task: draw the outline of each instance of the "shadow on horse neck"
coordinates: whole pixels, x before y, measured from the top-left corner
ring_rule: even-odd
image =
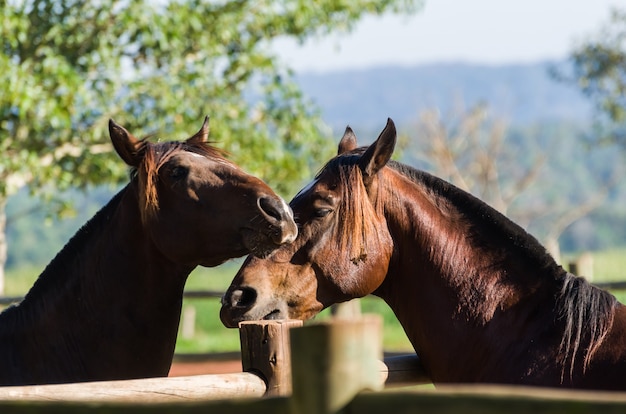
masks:
[[[249,253],[265,255],[282,244],[292,241],[298,232],[287,204],[259,179],[246,173],[207,143],[208,124],[206,119],[200,131],[185,141],[153,144],[133,137],[128,131],[111,121],[109,128],[113,144],[118,154],[133,170],[130,183],[81,228],[45,269],[21,303],[10,307],[0,314],[0,385],[37,384],[139,378],[167,375],[173,356],[181,309],[184,285],[189,274],[197,265],[215,266],[229,259]]]
[[[119,193],[87,223],[76,234],[48,265],[20,304],[12,306],[0,314],[0,382],[5,385],[50,383],[146,377],[167,375],[174,350],[182,302],[182,293],[187,276],[194,267],[172,263],[149,244],[146,233],[142,227],[138,209],[128,208],[137,205],[136,197],[126,188]]]

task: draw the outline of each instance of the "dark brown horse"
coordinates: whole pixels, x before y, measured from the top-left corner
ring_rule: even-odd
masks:
[[[232,327],[242,320],[291,318],[308,319],[331,304],[374,293],[386,301],[398,318],[434,383],[469,382],[499,383],[626,390],[626,308],[611,295],[564,271],[532,236],[485,203],[436,177],[390,160],[397,136],[390,120],[376,142],[367,148],[357,148],[355,135],[348,128],[339,145],[339,155],[328,162],[315,179],[290,202],[300,229],[294,244],[282,246],[265,259],[249,257],[224,297],[221,318],[226,326]]]
[[[111,139],[118,154],[132,169],[131,182],[81,228],[45,269],[21,303],[5,310],[0,316],[0,385],[55,383],[164,376],[168,374],[174,350],[182,302],[183,289],[188,275],[197,265],[215,266],[231,258],[250,253],[263,256],[280,245],[294,240],[298,232],[289,207],[261,180],[247,174],[207,143],[208,124],[206,119],[201,130],[185,142],[163,142],[156,144],[136,139],[122,127],[110,121],[109,126]]]

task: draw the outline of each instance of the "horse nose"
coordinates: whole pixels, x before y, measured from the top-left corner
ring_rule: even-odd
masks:
[[[257,296],[256,290],[247,287],[243,287],[234,290],[225,294],[222,300],[222,304],[229,306],[232,308],[247,309],[251,307],[255,303]]]
[[[290,207],[286,204],[282,198],[268,197],[261,197],[258,201],[259,208],[267,220],[279,230],[274,236],[273,240],[276,244],[280,245],[293,242],[297,235],[297,226],[293,218],[293,214]]]
[[[243,315],[254,306],[257,298],[257,294],[255,290],[251,288],[244,288],[237,288],[233,290],[229,289],[222,298],[220,313],[220,319],[225,326],[231,328],[236,328],[240,321],[244,320]]]

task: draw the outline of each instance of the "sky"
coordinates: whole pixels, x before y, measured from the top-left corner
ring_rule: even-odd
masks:
[[[274,46],[282,61],[298,72],[325,72],[388,65],[402,65],[407,66],[432,63],[459,62],[495,65],[515,63],[532,63],[543,60],[563,59],[577,43],[599,32],[603,24],[609,21],[611,7],[618,7],[626,10],[626,0],[424,0],[423,8],[412,16],[390,15],[364,18],[351,33],[336,34],[308,41],[302,47],[292,40],[279,40]]]

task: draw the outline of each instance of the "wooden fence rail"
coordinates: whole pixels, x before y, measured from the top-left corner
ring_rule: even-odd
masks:
[[[266,321],[257,326],[244,328],[247,332],[242,337],[260,339],[260,344],[255,342],[253,354],[270,353],[261,357],[262,362],[258,369],[265,363],[281,365],[287,356],[279,349],[287,331],[293,346],[291,367],[273,368],[265,372],[292,370],[293,386],[291,395],[280,395],[285,389],[278,383],[276,396],[267,396],[269,390],[262,374],[243,373],[223,375],[123,381],[31,387],[0,387],[0,413],[61,413],[65,414],[82,413],[148,414],[165,413],[188,414],[196,413],[261,414],[314,414],[404,412],[452,413],[469,412],[514,414],[531,412],[554,413],[585,412],[626,413],[626,393],[572,391],[517,387],[471,386],[447,386],[436,389],[399,389],[382,391],[384,377],[387,382],[396,375],[395,368],[404,366],[397,357],[383,365],[375,362],[381,351],[380,338],[380,319],[367,317],[359,320],[336,320],[294,329],[290,321]],[[223,388],[223,382],[237,383],[239,379],[257,384],[241,392],[214,394],[212,387]],[[23,392],[28,389],[39,392],[34,396]],[[414,356],[407,361],[415,367],[417,361]],[[45,394],[42,390],[51,390],[53,394]]]
[[[113,381],[106,381],[64,384],[0,387],[0,401],[33,401],[89,403],[131,403],[135,404],[204,401],[240,398],[256,398],[264,396],[289,396],[292,392],[289,328],[302,326],[302,321],[262,321],[242,323],[240,328],[241,340],[242,367],[245,372],[225,374]],[[428,383],[429,379],[425,374],[416,355],[390,357],[376,363],[377,381],[380,385],[403,385],[409,383]]]
[[[109,381],[28,386],[0,387],[0,401],[88,402],[149,403],[206,401],[233,398],[250,398],[266,396],[269,387],[262,375],[252,372],[200,375],[181,377],[139,379],[135,380]],[[390,387],[410,384],[425,384],[430,382],[422,370],[416,355],[406,355],[387,358],[377,363],[380,383]]]
[[[238,373],[211,375],[204,375],[181,377],[140,379],[134,380],[108,381],[30,386],[0,387],[0,401],[53,401],[99,403],[107,402],[146,403],[179,402],[201,401],[232,398],[261,397],[265,395],[266,389],[265,381],[259,376],[253,373],[242,372]]]
[[[491,414],[523,414],[534,413],[551,414],[584,413],[622,414],[626,411],[626,396],[622,394],[595,393],[492,386],[462,386],[458,387],[446,387],[440,390],[397,390],[378,392],[360,392],[342,409],[341,414],[419,413],[442,414],[472,413]],[[240,414],[297,414],[291,397],[270,397],[268,398],[252,398],[176,403],[128,403],[44,402],[0,401],[0,412],[20,414],[32,413],[51,414],[198,414],[217,413]]]

